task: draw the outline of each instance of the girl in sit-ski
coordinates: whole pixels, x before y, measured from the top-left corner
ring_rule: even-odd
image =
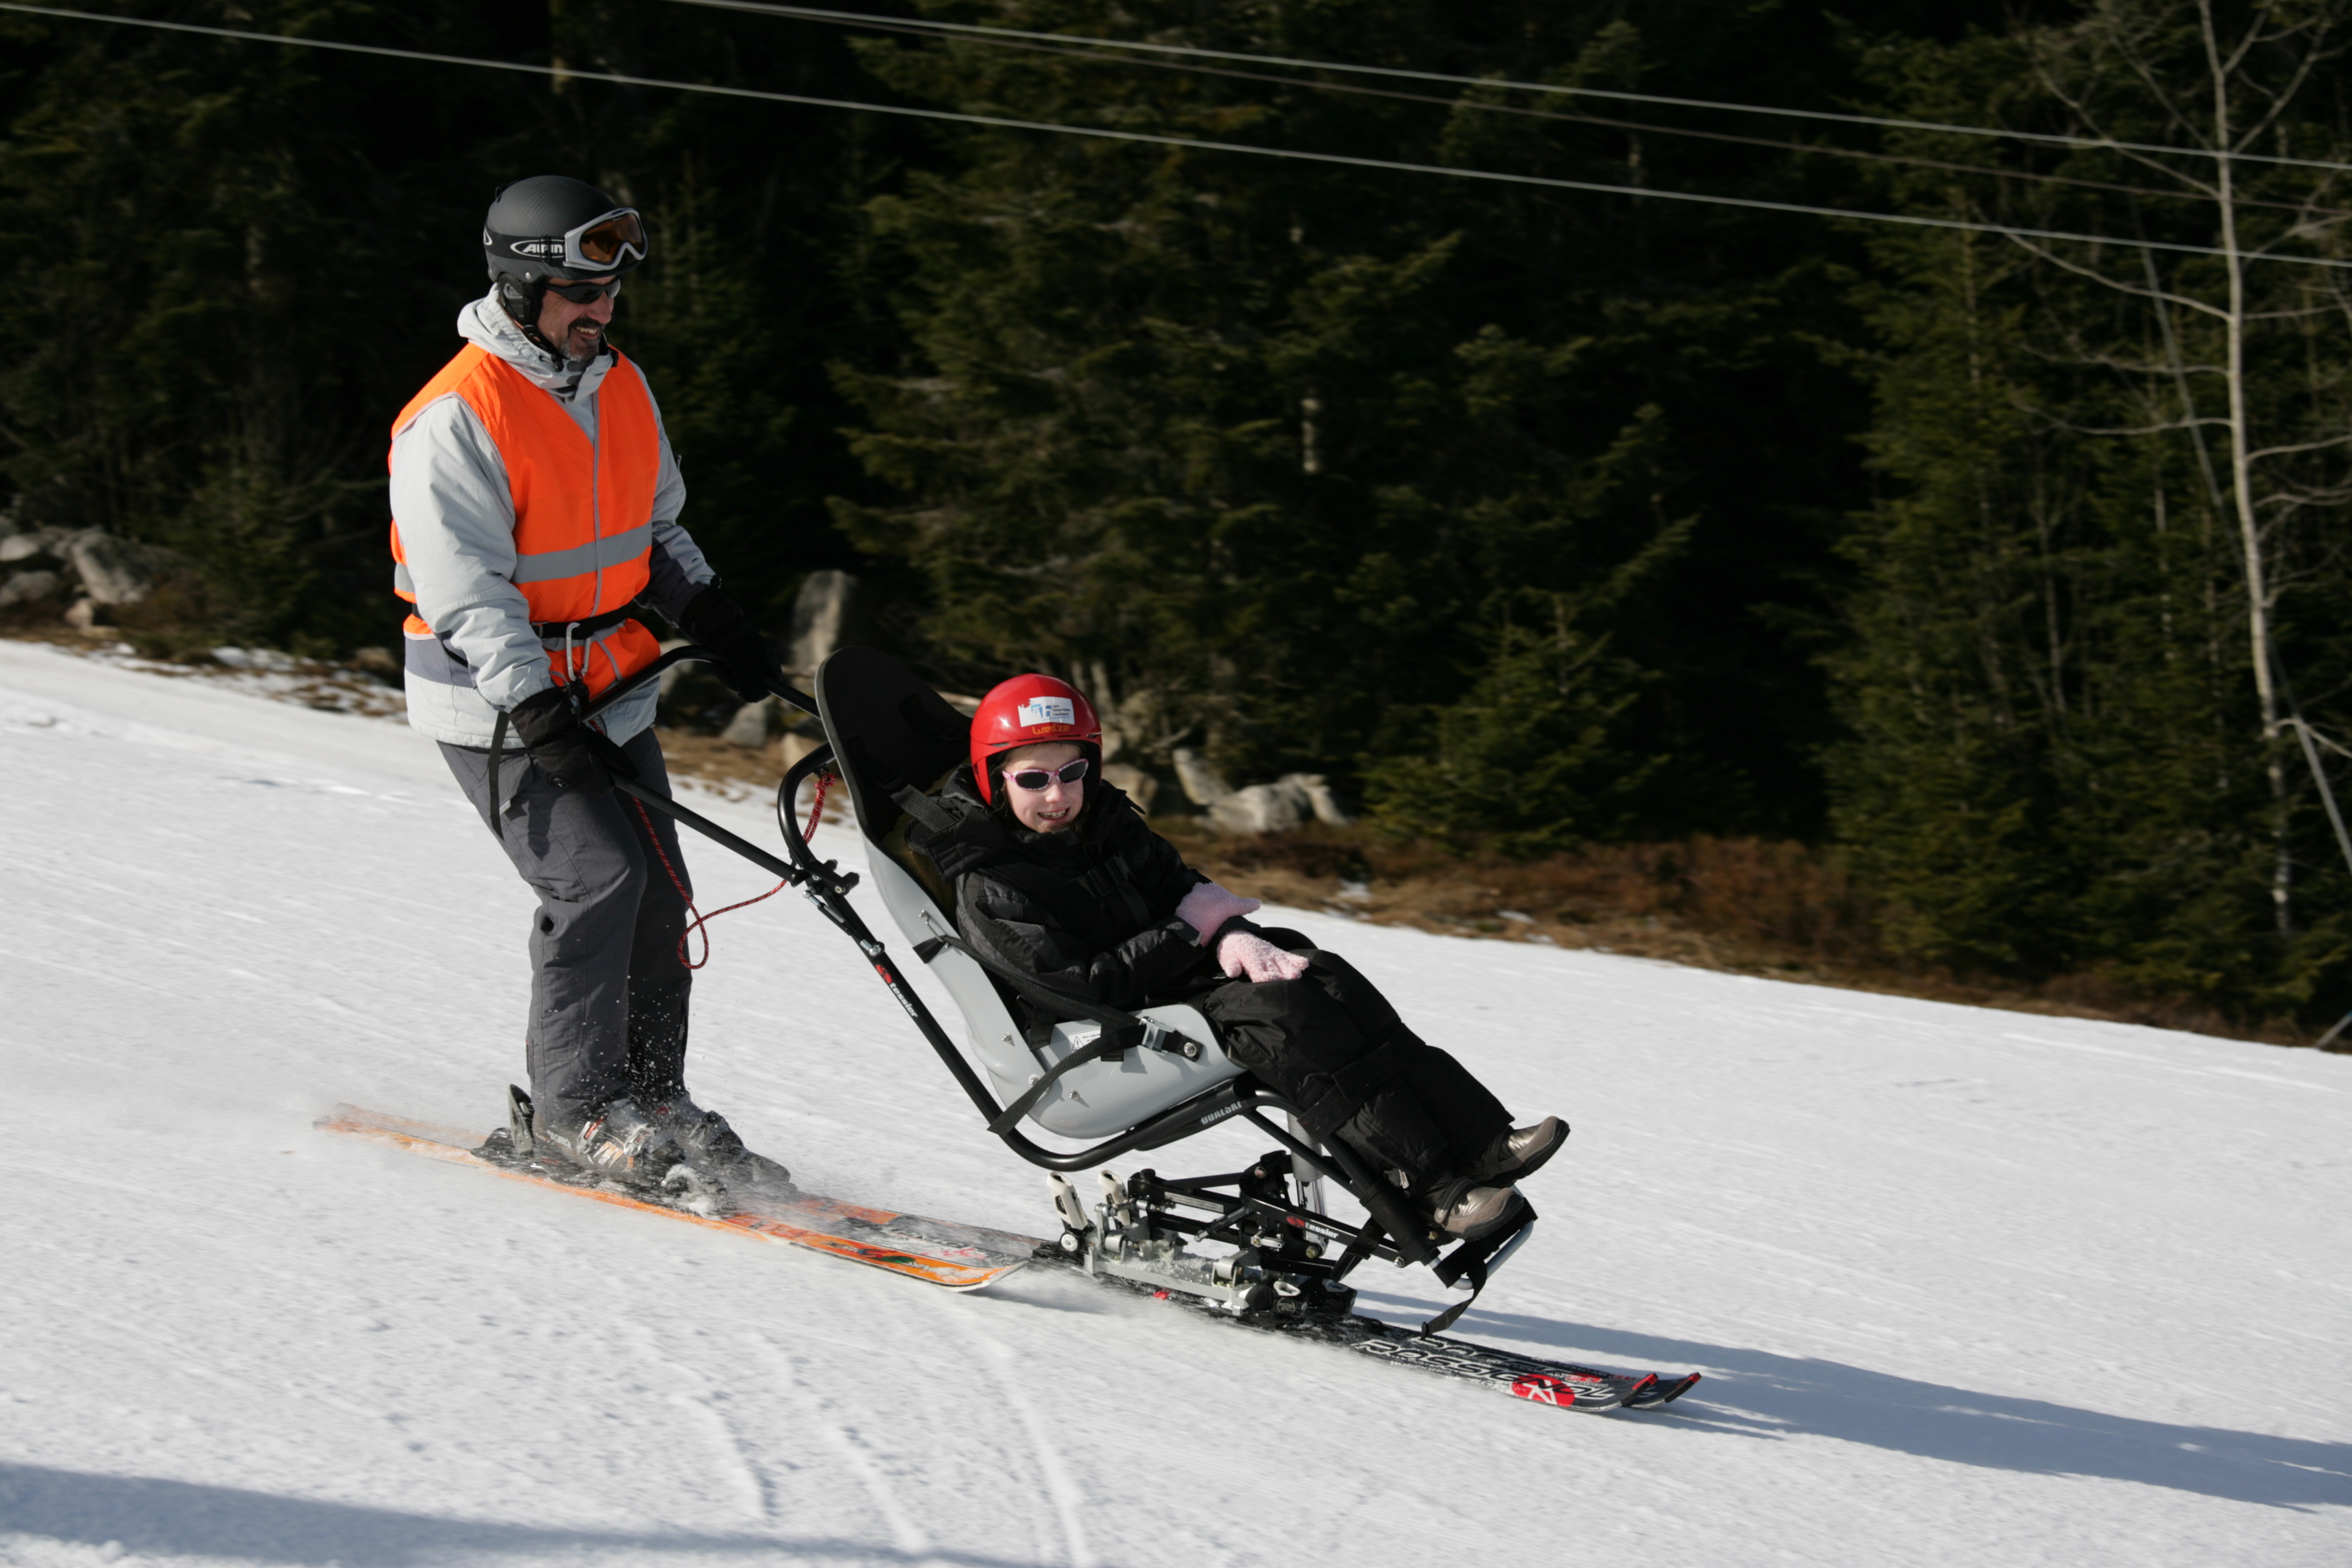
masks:
[[[1513,1184],[1549,1159],[1569,1133],[1557,1116],[1515,1131],[1502,1104],[1446,1052],[1425,1044],[1355,968],[1294,931],[1260,929],[1245,918],[1259,908],[1185,865],[1174,846],[1150,831],[1125,794],[1101,778],[1100,726],[1087,700],[1065,681],[1028,674],[996,686],[971,721],[971,758],[937,796],[955,825],[915,833],[915,844],[953,885],[958,928],[973,947],[1060,990],[1123,1010],[1181,1000],[1203,1013],[1232,1059],[1298,1109],[1310,1138],[1343,1141],[1401,1187],[1443,1232],[1476,1239],[1518,1222],[1524,1205]]]

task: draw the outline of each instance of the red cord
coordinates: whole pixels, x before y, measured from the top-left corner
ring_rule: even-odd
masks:
[[[803,836],[803,843],[812,842],[816,829],[821,820],[823,807],[827,789],[834,781],[834,775],[830,769],[819,771],[815,778],[813,807]]]
[[[707,923],[720,915],[763,901],[790,885],[783,879],[766,892],[704,915],[699,911],[668,857],[642,801],[630,800],[645,826],[647,837],[664,869],[692,917],[678,939],[677,951],[681,964],[689,971],[698,970],[709,963],[711,950]],[[820,821],[826,790],[834,777],[829,770],[817,774],[812,814],[803,838],[810,842]],[[699,962],[688,957],[688,941],[699,931],[704,943],[704,956]]]

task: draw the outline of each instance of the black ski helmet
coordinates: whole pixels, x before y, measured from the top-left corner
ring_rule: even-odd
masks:
[[[484,220],[482,241],[489,275],[505,312],[537,341],[536,325],[549,277],[581,278],[615,276],[630,271],[646,258],[648,244],[641,215],[582,181],[552,174],[529,177],[499,188]]]

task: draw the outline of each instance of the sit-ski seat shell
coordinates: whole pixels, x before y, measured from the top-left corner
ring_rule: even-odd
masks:
[[[950,916],[916,872],[901,827],[905,814],[891,795],[908,780],[939,780],[966,757],[969,721],[897,659],[876,649],[847,647],[831,656],[817,674],[816,695],[869,857],[869,879],[900,931],[912,944],[959,935]],[[1027,1120],[1055,1136],[1089,1142],[1116,1136],[1244,1071],[1221,1047],[1205,1017],[1195,1008],[1177,1004],[1138,1010],[1202,1047],[1198,1059],[1140,1047],[1071,1070],[1030,1110]],[[965,1021],[969,1046],[1000,1103],[1008,1103],[1056,1062],[1097,1039],[1102,1026],[1087,1021],[1061,1023],[1033,1051],[996,984],[983,968],[966,954],[941,946],[927,963]]]

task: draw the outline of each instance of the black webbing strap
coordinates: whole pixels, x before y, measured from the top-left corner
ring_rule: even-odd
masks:
[[[1465,1243],[1433,1267],[1431,1270],[1441,1284],[1449,1288],[1465,1278],[1471,1284],[1470,1295],[1423,1324],[1420,1331],[1424,1336],[1435,1335],[1451,1327],[1475,1300],[1489,1279],[1491,1259],[1507,1248],[1532,1225],[1537,1217],[1531,1206],[1527,1207],[1519,1224],[1477,1242]]]
[[[635,601],[615,609],[572,621],[531,622],[532,632],[543,639],[564,637],[568,634],[576,637],[590,637],[621,624],[640,613]]]
[[[504,740],[509,726],[509,713],[501,708],[497,713],[488,751],[488,775],[489,827],[496,840],[503,847],[501,802],[499,797],[499,784]]]
[[[530,622],[532,632],[543,640],[560,637],[592,637],[634,617],[639,612],[635,601],[615,609],[572,622]],[[504,746],[510,714],[502,708],[497,713],[488,750],[488,778],[490,806],[489,828],[495,839],[503,845],[502,814],[499,788]]]
[[[1059,1061],[1013,1101],[990,1124],[991,1132],[1000,1136],[1024,1117],[1061,1077],[1079,1066],[1123,1052],[1139,1044],[1148,1033],[1146,1022],[1132,1015],[1068,995],[1009,964],[988,956],[959,938],[936,935],[916,945],[914,952],[919,962],[929,964],[942,949],[959,952],[1002,979],[1022,995],[1066,1019],[1097,1022],[1104,1030],[1097,1039]],[[1168,1030],[1179,1054],[1196,1058],[1200,1047],[1187,1037]]]
[[[1136,1016],[1076,997],[1048,985],[1033,975],[981,952],[958,937],[935,936],[915,945],[917,958],[928,964],[943,949],[961,952],[1003,981],[1023,996],[1066,1020],[1097,1022],[1110,1029],[1139,1025]]]
[[[1475,1301],[1486,1282],[1486,1269],[1483,1260],[1471,1263],[1465,1272],[1473,1283],[1471,1294],[1423,1324],[1420,1332],[1423,1337],[1435,1336],[1450,1329]]]
[[[1144,1032],[1139,1023],[1119,1027],[1106,1026],[1097,1039],[1072,1053],[1034,1081],[1026,1090],[1013,1100],[989,1125],[989,1131],[1000,1137],[1015,1125],[1052,1089],[1062,1077],[1076,1068],[1108,1057],[1120,1056],[1139,1043]]]
[[[890,799],[911,818],[932,833],[947,832],[956,826],[958,819],[932,797],[912,784],[906,784],[890,792]]]

